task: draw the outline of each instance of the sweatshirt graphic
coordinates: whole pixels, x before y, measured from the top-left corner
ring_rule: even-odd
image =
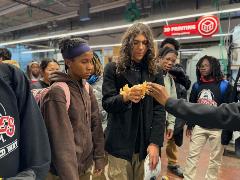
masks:
[[[9,115],[1,102],[0,103],[0,144],[7,142],[5,141],[9,139],[10,139],[6,145],[2,147],[0,147],[0,159],[1,159],[7,156],[18,148],[18,139],[16,138],[14,138],[16,126],[15,128],[15,122],[13,117]]]
[[[214,99],[214,94],[210,91],[212,90],[207,89],[203,89],[199,94],[199,99],[198,97],[197,103],[201,104],[205,104],[213,106],[217,106],[217,103]]]

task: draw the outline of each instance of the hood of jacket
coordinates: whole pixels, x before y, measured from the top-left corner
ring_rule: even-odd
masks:
[[[76,80],[75,80],[68,75],[67,73],[63,73],[63,72],[58,71],[53,73],[49,76],[50,85],[51,84],[53,84],[55,82],[63,82],[76,84],[80,84],[82,88],[85,84],[86,82],[87,81],[82,79],[78,81]]]

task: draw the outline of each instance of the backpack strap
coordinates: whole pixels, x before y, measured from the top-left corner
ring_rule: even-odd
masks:
[[[220,84],[220,90],[222,103],[224,101],[224,97],[229,84],[230,83],[226,80],[222,80]]]
[[[85,84],[85,88],[88,94],[89,94],[89,93],[90,89],[89,91],[90,87],[90,85],[87,81]]]
[[[51,85],[53,86],[57,86],[61,87],[64,92],[64,93],[66,97],[66,106],[68,112],[70,105],[70,90],[68,85],[66,84],[68,83],[62,82],[56,82]]]
[[[31,91],[36,101],[40,108],[41,108],[42,104],[41,102],[42,102],[44,97],[48,91],[49,90],[49,86],[48,88],[36,89],[32,89]]]
[[[195,82],[192,87],[192,88],[194,91],[198,91],[199,87],[199,82]]]
[[[89,95],[90,88],[90,84],[86,81],[88,80],[83,79],[82,82],[83,86]]]
[[[61,87],[64,92],[64,93],[66,97],[66,104],[67,112],[70,106],[70,98],[71,100],[70,95],[70,90],[68,85],[66,84],[68,83],[62,82],[56,82],[51,85],[53,86],[57,86]],[[85,82],[85,88],[89,95],[89,92],[90,86],[88,82]]]

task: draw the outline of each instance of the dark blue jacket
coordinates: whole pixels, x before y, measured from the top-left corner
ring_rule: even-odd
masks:
[[[11,177],[11,180],[16,179],[12,177],[18,176],[18,180],[22,179],[23,180],[31,179],[44,180],[45,177],[49,169],[50,159],[50,149],[47,131],[39,109],[31,93],[28,80],[22,71],[15,67],[5,64],[0,64],[0,136],[0,177],[7,178]]]

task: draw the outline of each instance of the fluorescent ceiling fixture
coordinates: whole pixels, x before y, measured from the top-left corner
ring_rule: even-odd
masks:
[[[0,43],[0,46],[3,46],[16,44],[20,43],[33,42],[45,40],[60,38],[64,38],[65,37],[77,35],[88,34],[99,32],[118,29],[125,28],[127,28],[131,26],[133,24],[127,24],[129,25],[124,25],[108,27],[104,28],[88,30],[84,31],[80,31],[67,33],[55,35],[46,36],[35,38],[25,39],[21,40],[11,41],[3,43]]]
[[[51,39],[61,38],[75,35],[79,35],[88,34],[106,31],[120,29],[127,28],[133,25],[131,24],[124,24],[126,25],[121,25],[108,27],[96,29],[94,29],[82,31],[71,32],[62,34],[45,36],[40,37],[36,38],[32,38],[19,40],[6,42],[0,43],[0,46],[11,45],[21,43],[31,42],[38,41],[46,40]],[[207,15],[211,15],[224,13],[228,13],[240,11],[240,8],[234,8],[230,9],[216,11],[213,11],[202,13],[188,15],[175,17],[167,18],[163,19],[159,19],[148,21],[142,21],[142,23],[147,24],[152,24],[164,22],[191,18],[203,16]]]
[[[57,50],[55,49],[41,49],[37,50],[25,51],[24,51],[20,54],[30,54],[34,53],[47,52],[53,52]]]
[[[38,49],[40,50],[25,51],[20,54],[24,54],[35,53],[44,52],[51,52],[58,51],[58,49]],[[117,46],[121,46],[120,42],[115,44],[109,44],[95,45],[89,46],[93,49],[100,48],[113,47]],[[183,36],[185,37],[180,37],[174,39],[180,40],[195,39],[204,38],[201,36]],[[222,34],[216,34],[212,36],[217,37],[227,36],[231,35],[231,33],[226,33]],[[158,40],[154,40],[154,42],[161,42],[165,39],[156,39]],[[185,49],[181,50],[179,50],[183,52],[184,50]]]
[[[197,50],[193,51],[180,51],[181,54],[196,54],[202,52],[200,50],[196,51]]]
[[[204,49],[202,48],[194,48],[190,49],[182,49],[178,50],[181,52],[188,51],[202,51]]]
[[[121,44],[107,44],[103,45],[97,45],[89,46],[94,49],[97,48],[103,48],[110,47],[121,46]]]
[[[178,40],[182,40],[195,39],[199,39],[204,37],[200,36],[183,36],[181,37],[177,37],[174,39]],[[211,37],[220,37],[229,36],[233,34],[231,33],[224,33],[220,34],[216,34]],[[161,42],[165,39],[158,39],[156,40],[153,41],[160,42]]]
[[[32,50],[28,51],[24,51],[20,54],[30,54],[34,53],[47,52],[54,52],[60,50],[58,49],[40,49],[38,50]],[[93,49],[100,48],[112,47],[116,46],[120,46],[122,44],[106,44],[104,45],[97,45],[89,46]]]
[[[240,8],[233,8],[229,9],[216,11],[213,11],[201,13],[194,14],[181,16],[169,18],[154,20],[144,22],[142,23],[148,24],[152,24],[161,22],[165,22],[178,20],[192,18],[203,16],[212,15],[226,13],[228,13],[240,11]]]

